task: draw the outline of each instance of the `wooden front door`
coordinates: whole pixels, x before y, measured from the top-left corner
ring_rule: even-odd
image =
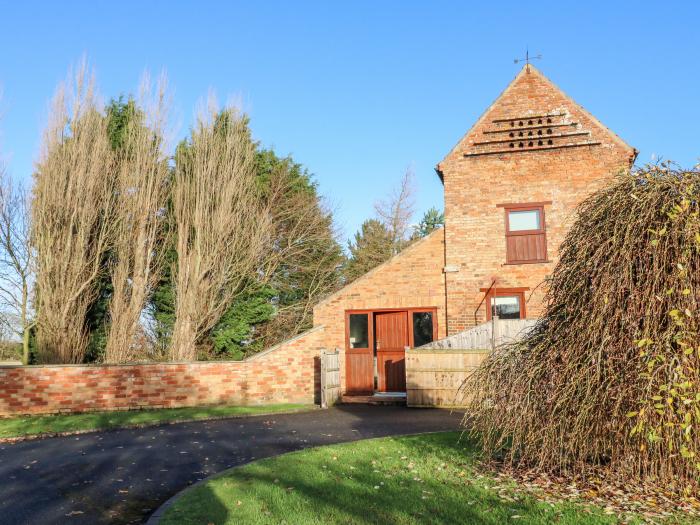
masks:
[[[402,311],[400,312],[376,312],[375,317],[375,332],[378,384],[378,390],[382,392],[406,392],[405,367],[405,347],[409,345],[408,312]]]
[[[374,369],[373,346],[372,315],[368,312],[347,312],[346,317],[346,390],[348,394],[372,394],[374,389]]]

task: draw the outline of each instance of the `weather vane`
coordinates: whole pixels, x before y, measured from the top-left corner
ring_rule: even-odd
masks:
[[[524,62],[526,63],[527,70],[529,71],[529,67],[530,63],[531,60],[540,59],[542,59],[542,55],[540,54],[531,57],[529,54],[529,50],[526,46],[526,53],[525,58],[515,59],[514,58],[514,63],[516,64]]]

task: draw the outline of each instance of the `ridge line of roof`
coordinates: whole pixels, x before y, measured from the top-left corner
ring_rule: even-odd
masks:
[[[480,115],[477,119],[467,130],[464,134],[462,134],[456,143],[448,152],[436,166],[435,170],[442,181],[444,182],[442,171],[440,166],[457,148],[461,144],[463,140],[477,125],[481,123],[486,116],[500,99],[510,90],[515,83],[526,71],[526,66],[524,66],[508,84],[492,102]]]
[[[415,241],[401,251],[375,267],[353,280],[315,304],[313,308],[314,310],[318,307],[323,305],[331,300],[342,292],[356,283],[375,273],[392,262],[413,251],[417,246],[421,245],[440,231],[444,231],[445,226],[440,226],[424,237]]]
[[[620,145],[624,148],[630,150],[632,155],[630,164],[632,164],[636,158],[638,150],[627,143],[617,134],[605,125],[589,111],[576,101],[555,83],[540,71],[538,68],[531,64],[526,64],[485,110],[481,114],[477,119],[459,139],[456,143],[435,167],[435,170],[444,184],[444,177],[441,166],[447,158],[451,156],[465,139],[484,119],[492,110],[496,105],[524,74],[534,73],[536,75],[555,89],[568,101],[585,114],[592,122],[596,126],[602,131],[608,134]]]

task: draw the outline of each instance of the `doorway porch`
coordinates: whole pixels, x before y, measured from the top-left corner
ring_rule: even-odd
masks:
[[[406,390],[405,350],[432,342],[437,336],[437,307],[415,307],[413,308],[391,308],[356,310],[349,310],[345,312],[346,357],[345,362],[346,396],[371,396],[379,402],[387,399],[404,398]]]

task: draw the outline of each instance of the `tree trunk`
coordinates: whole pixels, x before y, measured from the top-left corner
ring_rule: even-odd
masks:
[[[30,327],[25,325],[23,331],[23,353],[22,362],[25,366],[29,364],[29,345],[30,331]]]
[[[29,291],[26,279],[23,279],[22,286],[22,294],[21,299],[22,303],[21,308],[21,321],[23,340],[22,364],[25,366],[29,364],[29,346],[30,326],[28,322],[27,317]]]
[[[178,361],[192,361],[196,360],[196,330],[189,315],[180,317],[176,315],[176,319],[171,347],[171,359]]]

